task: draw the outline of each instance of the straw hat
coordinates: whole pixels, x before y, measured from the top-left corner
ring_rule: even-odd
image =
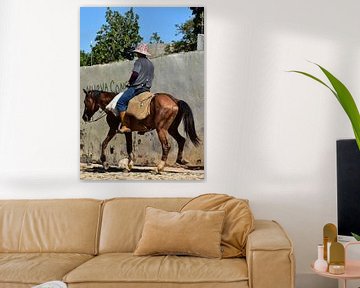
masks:
[[[139,44],[133,52],[136,52],[147,56],[151,56],[151,54],[149,53],[147,44],[143,43]]]

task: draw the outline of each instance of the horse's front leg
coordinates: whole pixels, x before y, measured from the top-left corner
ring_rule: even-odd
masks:
[[[129,171],[133,168],[134,164],[134,158],[132,142],[132,133],[130,132],[126,132],[128,133],[125,133],[126,142],[126,146],[128,155],[128,169]]]
[[[116,130],[112,129],[110,129],[106,137],[102,143],[101,155],[100,159],[104,169],[107,170],[108,170],[110,166],[108,162],[106,161],[105,150],[106,149],[108,144],[116,134]]]

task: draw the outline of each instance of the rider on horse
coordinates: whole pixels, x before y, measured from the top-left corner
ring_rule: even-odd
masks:
[[[138,59],[135,61],[131,76],[129,80],[127,85],[128,89],[124,92],[117,102],[116,107],[119,112],[121,122],[118,129],[120,133],[131,132],[131,129],[126,126],[125,116],[128,103],[132,98],[146,91],[150,91],[150,90],[154,76],[154,67],[151,61],[146,57],[152,55],[148,52],[148,48],[146,44],[143,43],[138,45],[134,51],[137,55]]]

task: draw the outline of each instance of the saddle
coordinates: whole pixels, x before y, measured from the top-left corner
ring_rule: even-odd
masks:
[[[130,100],[128,104],[128,108],[126,112],[129,115],[133,116],[139,120],[142,120],[146,118],[150,113],[150,104],[152,99],[155,95],[153,93],[146,91],[134,97]],[[106,106],[106,110],[111,111],[114,115],[118,117],[120,115],[119,114],[116,108],[116,103],[123,93],[123,92],[115,96],[113,100]]]
[[[154,94],[150,92],[146,91],[132,98],[129,102],[128,107],[126,113],[129,115],[133,116],[139,120],[145,119],[150,113],[150,105],[151,101],[154,96]]]

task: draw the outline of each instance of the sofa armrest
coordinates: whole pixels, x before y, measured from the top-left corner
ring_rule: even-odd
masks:
[[[270,287],[285,288],[294,288],[295,286],[294,280],[295,266],[295,262],[293,252],[293,246],[291,241],[282,227],[277,222],[268,220],[255,220],[255,229],[248,237],[246,251],[246,256],[248,268],[249,282],[249,288],[266,288]]]

